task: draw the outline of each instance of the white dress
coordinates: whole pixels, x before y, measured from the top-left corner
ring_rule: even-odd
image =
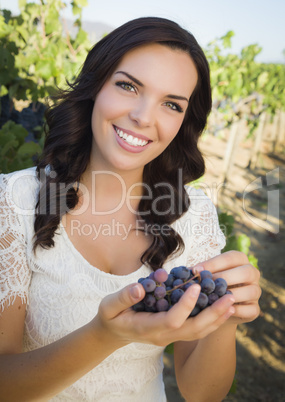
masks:
[[[12,304],[17,296],[28,303],[25,324],[23,351],[29,351],[50,344],[91,321],[96,314],[101,299],[110,293],[115,292],[145,276],[149,275],[150,269],[143,265],[137,271],[121,276],[105,273],[88,263],[71,242],[61,223],[55,235],[55,246],[47,250],[38,248],[35,256],[32,250],[34,214],[39,186],[34,167],[9,174],[0,175],[0,314],[5,303]],[[162,357],[164,348],[140,343],[132,343],[114,352],[86,375],[52,399],[52,401],[141,402],[164,402],[166,399],[162,375],[163,367]],[[219,227],[215,207],[200,189],[187,188],[192,203],[186,214],[172,225],[180,233],[185,243],[185,250],[181,255],[166,262],[164,267],[168,272],[173,266],[184,265],[190,266],[219,254],[225,243],[224,236]]]

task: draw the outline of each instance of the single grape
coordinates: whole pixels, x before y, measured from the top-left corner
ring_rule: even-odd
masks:
[[[201,292],[200,293],[196,303],[197,307],[199,307],[201,310],[205,308],[208,304],[208,297],[205,293]]]
[[[185,284],[183,284],[185,285],[181,288],[185,291],[191,286],[194,284],[193,281],[191,282],[189,282]]]
[[[187,268],[189,269],[189,273],[190,273],[189,279],[194,276],[193,270],[191,268]]]
[[[145,280],[140,283],[142,284],[144,288],[147,293],[150,293],[154,291],[156,287],[156,282],[154,280],[146,278]]]
[[[140,278],[138,281],[138,283],[142,283],[146,278]]]
[[[181,279],[175,279],[172,286],[175,287],[183,284],[183,280]]]
[[[227,284],[225,280],[223,284],[223,282],[220,282],[216,284],[214,292],[220,297],[221,297],[226,294],[227,288]]]
[[[189,317],[193,317],[195,316],[201,311],[199,307],[197,306],[195,306],[191,312],[189,316]]]
[[[165,287],[171,287],[175,279],[174,275],[170,274],[169,273],[167,280],[163,283],[167,286]]]
[[[174,276],[175,278],[179,278],[177,276],[177,272],[179,267],[175,267],[171,269],[170,274]]]
[[[145,307],[145,312],[157,313],[157,310],[155,305],[150,307],[146,306]]]
[[[184,293],[182,289],[176,289],[171,293],[170,298],[172,303],[175,304],[176,304],[183,295]]]
[[[206,294],[208,295],[214,291],[215,289],[215,284],[213,280],[209,278],[205,278],[205,279],[201,281],[201,291]]]
[[[225,280],[222,278],[218,278],[214,280],[215,284],[222,283],[227,284]]]
[[[165,311],[167,311],[169,308],[169,304],[167,300],[163,298],[164,299],[161,299],[157,300],[156,304],[156,308],[158,312]]]
[[[190,270],[185,266],[180,266],[176,268],[175,274],[176,278],[183,280],[185,280],[189,279],[190,275]]]
[[[228,289],[226,292],[226,294],[232,294],[230,295],[234,294]]]
[[[151,272],[147,279],[150,279],[155,280],[154,277],[154,272]]]
[[[162,286],[158,286],[154,291],[154,295],[156,299],[161,299],[165,297],[166,295],[166,288]]]
[[[206,270],[202,271],[201,270],[200,275],[201,281],[207,278],[208,278],[212,279],[213,277],[212,273],[210,271]]]
[[[220,298],[219,297],[216,293],[210,293],[212,294],[208,295],[208,301],[209,305],[211,305]]]
[[[154,273],[154,279],[155,281],[160,283],[165,282],[168,278],[168,274],[162,267],[161,269],[157,269]]]
[[[145,311],[145,305],[143,301],[141,301],[139,302],[134,305],[133,306],[133,310],[137,312]]]
[[[150,307],[154,307],[156,303],[156,299],[153,295],[149,294],[147,294],[143,300],[143,301],[145,305],[145,306]]]

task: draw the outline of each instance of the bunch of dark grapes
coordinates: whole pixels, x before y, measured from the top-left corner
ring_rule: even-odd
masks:
[[[148,277],[139,279],[138,282],[141,283],[144,288],[146,293],[144,299],[133,306],[133,308],[136,312],[140,312],[144,311],[149,312],[155,312],[168,311],[171,307],[177,303],[187,289],[195,283],[197,283],[201,286],[201,290],[195,306],[190,315],[191,316],[195,316],[202,310],[211,305],[221,297],[232,292],[227,289],[227,282],[222,278],[218,278],[214,280],[211,272],[206,270],[194,275],[193,271],[185,266],[180,266],[172,269],[169,274],[162,268],[151,273]]]

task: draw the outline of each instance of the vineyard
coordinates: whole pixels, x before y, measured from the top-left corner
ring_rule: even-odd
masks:
[[[213,41],[204,49],[210,65],[213,94],[213,109],[200,145],[206,160],[207,174],[193,185],[202,188],[212,199],[218,208],[220,223],[227,237],[227,249],[241,250],[249,256],[251,263],[261,269],[263,294],[261,302],[262,314],[256,322],[240,327],[238,334],[238,366],[236,380],[227,401],[251,401],[278,402],[282,388],[282,377],[285,371],[284,362],[285,355],[284,334],[285,328],[280,316],[285,304],[285,283],[281,273],[284,268],[284,247],[281,251],[284,211],[280,200],[284,197],[285,125],[285,64],[272,64],[256,63],[255,58],[262,49],[256,44],[250,44],[238,54],[230,54],[231,40],[234,34],[231,30],[220,38]],[[62,14],[65,4],[60,0],[45,0],[34,2],[19,0],[20,15],[14,17],[9,10],[0,10],[0,174],[32,166],[41,152],[44,140],[44,115],[47,99],[56,92],[57,87],[63,87],[76,76],[91,44],[87,34],[82,28],[81,13],[88,0],[73,0],[72,5],[76,29],[75,36],[70,34]],[[169,402],[179,402],[173,371],[172,356],[166,353],[166,380]]]

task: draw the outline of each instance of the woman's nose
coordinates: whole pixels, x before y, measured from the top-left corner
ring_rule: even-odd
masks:
[[[149,127],[153,125],[155,120],[155,106],[152,104],[150,100],[142,99],[136,103],[136,104],[129,113],[129,115],[130,119],[136,123],[139,127]]]

